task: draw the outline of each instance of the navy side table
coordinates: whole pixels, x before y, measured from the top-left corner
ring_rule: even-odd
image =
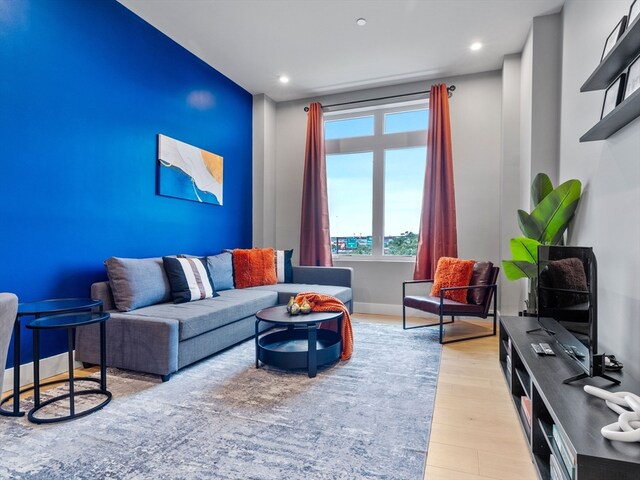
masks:
[[[34,407],[28,412],[28,420],[34,423],[54,423],[73,419],[88,415],[100,409],[110,402],[112,395],[107,389],[106,380],[106,322],[110,317],[109,313],[100,312],[96,313],[69,313],[58,315],[42,317],[33,321],[26,326],[33,331],[34,353]],[[56,329],[66,329],[68,336],[68,358],[69,372],[67,380],[69,384],[69,393],[54,397],[40,404],[39,366],[40,332],[44,330],[54,330]],[[88,378],[74,378],[74,363],[73,359],[75,328],[96,323],[100,323],[100,379]],[[69,415],[50,418],[39,418],[34,414],[48,405],[69,398]],[[98,394],[107,397],[101,402],[95,406],[77,413],[75,409],[75,396]],[[75,391],[75,381],[85,381],[96,382],[100,384],[100,388]]]
[[[20,303],[14,324],[13,332],[14,346],[14,376],[13,380],[14,386],[12,394],[4,398],[0,402],[0,415],[5,416],[22,416],[26,413],[20,410],[19,399],[21,393],[34,389],[34,387],[26,387],[20,390],[20,347],[21,345],[20,336],[21,317],[33,316],[37,319],[46,315],[85,311],[90,312],[97,310],[101,312],[103,308],[103,304],[102,300],[87,298],[65,298],[31,302]],[[2,405],[6,403],[13,398],[13,405],[11,410],[2,409]],[[66,380],[58,380],[45,383],[40,386],[43,386],[65,382]]]

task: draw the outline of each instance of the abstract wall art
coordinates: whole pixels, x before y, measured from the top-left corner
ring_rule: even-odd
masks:
[[[217,205],[223,205],[223,157],[166,136],[158,134],[158,159],[157,194],[160,195]]]

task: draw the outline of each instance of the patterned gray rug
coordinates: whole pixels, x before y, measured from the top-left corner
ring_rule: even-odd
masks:
[[[256,370],[254,364],[254,343],[249,341],[175,374],[169,382],[160,383],[158,378],[109,369],[108,382],[115,399],[101,411],[80,419],[53,425],[34,425],[23,419],[0,417],[0,478],[25,479],[293,479],[422,479],[441,353],[434,329],[404,331],[398,326],[354,323],[355,350],[351,360],[320,370],[316,378],[310,380],[304,372],[286,372],[267,367]]]

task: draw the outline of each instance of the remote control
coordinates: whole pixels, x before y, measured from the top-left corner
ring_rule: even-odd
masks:
[[[534,351],[539,355],[544,355],[545,353],[543,349],[539,344],[535,343],[531,343],[531,345]]]
[[[549,344],[545,343],[540,343],[540,346],[543,350],[546,356],[547,355],[555,355],[555,353],[551,348]]]

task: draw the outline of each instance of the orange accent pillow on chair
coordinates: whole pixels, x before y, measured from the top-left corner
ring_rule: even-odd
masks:
[[[262,249],[233,249],[233,267],[235,288],[244,288],[265,285],[272,285],[277,283],[275,264],[275,256],[273,248],[266,248]]]
[[[438,261],[434,281],[431,292],[431,296],[439,297],[441,288],[451,287],[468,286],[472,276],[475,260],[467,260],[449,257],[441,257]],[[461,303],[467,304],[467,289],[445,291],[442,297]]]

